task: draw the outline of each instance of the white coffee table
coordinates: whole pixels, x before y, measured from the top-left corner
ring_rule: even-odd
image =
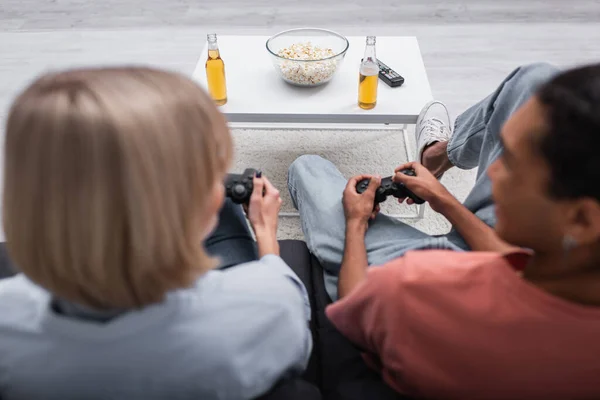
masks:
[[[376,108],[372,110],[362,110],[357,106],[358,69],[365,45],[365,37],[348,37],[350,44],[345,59],[331,82],[318,88],[300,88],[287,84],[276,74],[265,45],[268,36],[219,36],[219,45],[226,67],[228,103],[220,108],[230,122],[253,123],[353,123],[390,124],[414,124],[421,109],[432,97],[430,87],[416,37],[377,37],[377,57],[405,77],[404,86],[392,89],[380,81]],[[193,75],[194,79],[206,87],[206,75],[205,70],[206,48],[204,48]]]
[[[415,156],[414,142],[409,140],[405,124],[415,124],[419,113],[423,106],[433,98],[416,37],[377,37],[377,57],[404,77],[406,82],[401,87],[391,88],[381,81],[378,88],[377,106],[372,110],[362,110],[357,106],[358,83],[358,71],[365,45],[365,37],[348,37],[350,44],[345,59],[332,80],[328,84],[314,88],[301,88],[287,84],[276,73],[266,47],[267,36],[218,36],[219,47],[226,66],[228,103],[220,108],[232,126],[250,127],[260,125],[273,125],[285,127],[308,128],[318,124],[320,129],[328,128],[333,129],[349,125],[360,125],[362,129],[373,126],[379,130],[390,124],[403,132],[408,158],[412,160]],[[206,88],[205,62],[208,52],[204,46],[193,74],[194,79]],[[423,217],[424,207],[419,206],[417,218]]]

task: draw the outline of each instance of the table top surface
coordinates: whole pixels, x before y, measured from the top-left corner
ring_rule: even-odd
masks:
[[[347,37],[350,45],[345,58],[330,82],[319,87],[309,88],[296,87],[285,82],[277,73],[265,45],[268,36],[218,36],[219,48],[225,65],[228,95],[228,103],[220,108],[230,122],[305,123],[379,123],[402,124],[415,123],[422,107],[433,98],[416,37],[377,37],[376,49],[378,58],[405,78],[405,82],[401,87],[391,88],[380,80],[376,107],[371,110],[362,110],[357,106],[359,68],[365,45],[365,37]],[[206,89],[205,63],[207,51],[205,44],[192,77]]]

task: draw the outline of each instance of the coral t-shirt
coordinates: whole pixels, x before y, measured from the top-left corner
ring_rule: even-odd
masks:
[[[350,294],[327,308],[327,316],[341,332],[364,351],[365,360],[373,367],[380,370],[385,381],[399,392],[420,398],[473,399],[600,399],[600,308],[575,304],[554,296],[528,283],[516,273],[529,261],[526,253],[503,254],[482,252],[414,251],[381,267],[370,267],[366,280]]]

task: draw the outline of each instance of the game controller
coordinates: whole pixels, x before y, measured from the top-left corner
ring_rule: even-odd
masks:
[[[391,195],[396,198],[410,198],[417,204],[422,204],[426,202],[411,191],[402,183],[393,182],[392,176],[388,177],[382,178],[380,186],[376,191],[375,196],[375,204],[378,204],[384,201]],[[361,194],[366,191],[369,185],[371,179],[367,178],[358,182],[356,186],[357,193]],[[404,174],[411,176],[416,176],[414,170],[410,169],[406,169],[399,171]]]
[[[242,174],[227,174],[225,181],[225,195],[231,199],[236,204],[248,204],[253,191],[253,178],[257,175],[257,170],[248,167]]]

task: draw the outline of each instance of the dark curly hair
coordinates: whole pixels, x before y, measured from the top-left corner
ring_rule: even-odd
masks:
[[[541,142],[541,151],[551,170],[550,194],[558,198],[573,198],[590,197],[600,201],[600,63],[570,70],[558,75],[539,89],[537,96],[546,111],[549,128]]]

